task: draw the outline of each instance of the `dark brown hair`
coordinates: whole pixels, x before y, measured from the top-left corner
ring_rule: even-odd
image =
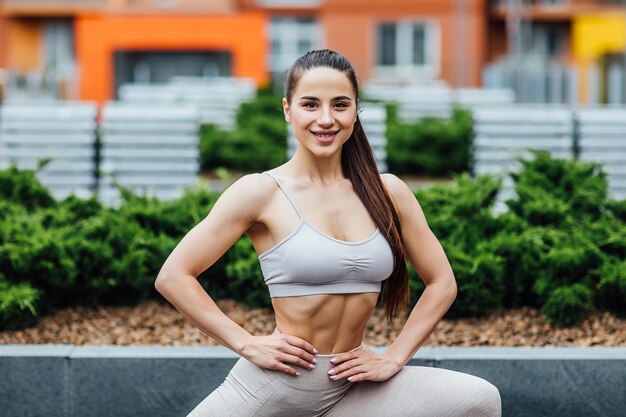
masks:
[[[390,197],[380,178],[375,157],[358,116],[351,136],[342,149],[341,163],[344,174],[351,182],[357,194],[374,220],[381,232],[389,243],[393,253],[394,261],[394,267],[391,275],[383,284],[381,296],[388,319],[392,318],[396,313],[405,309],[409,299],[409,291],[405,249],[401,237],[401,227],[398,215]],[[357,78],[354,69],[348,59],[335,51],[326,49],[311,51],[297,59],[288,73],[285,84],[285,98],[290,104],[295,89],[300,78],[305,72],[314,68],[323,67],[334,69],[346,75],[351,83],[356,99],[357,109],[359,105],[359,95]]]

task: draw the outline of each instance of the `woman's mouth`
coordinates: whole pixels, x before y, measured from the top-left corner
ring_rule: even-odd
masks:
[[[322,131],[312,131],[312,133],[316,136],[317,140],[323,143],[329,143],[333,141],[339,131],[337,130],[332,131],[330,130],[326,130]]]

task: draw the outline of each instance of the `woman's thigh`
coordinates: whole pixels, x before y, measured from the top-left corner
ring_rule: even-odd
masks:
[[[467,374],[438,368],[410,366],[406,366],[389,380],[381,382],[362,381],[353,384],[345,395],[328,413],[326,417],[401,417],[501,417],[501,401],[498,389],[484,379]]]

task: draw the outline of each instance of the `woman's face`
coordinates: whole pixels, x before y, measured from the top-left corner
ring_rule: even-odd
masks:
[[[336,152],[351,136],[357,116],[357,107],[356,98],[349,79],[342,72],[324,67],[318,67],[305,72],[300,78],[293,93],[290,104],[283,98],[283,107],[286,120],[291,123],[296,139],[312,153],[321,157],[330,155]]]

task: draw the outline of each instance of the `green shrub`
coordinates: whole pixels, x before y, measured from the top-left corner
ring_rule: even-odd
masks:
[[[485,242],[489,242],[492,236],[499,232],[499,223],[491,212],[496,195],[500,187],[500,182],[491,177],[483,177],[473,180],[465,174],[457,177],[455,185],[442,185],[415,192],[416,196],[427,217],[430,227],[439,239],[446,252],[455,274],[458,288],[458,296],[448,315],[453,316],[471,315],[501,307],[506,290],[503,280],[504,259],[496,254],[486,249]],[[416,274],[410,273],[410,289],[414,291],[422,286],[422,282],[412,282],[420,278]],[[412,293],[412,303],[416,302],[416,296]]]
[[[54,205],[54,200],[49,191],[36,179],[35,171],[29,170],[19,170],[16,166],[12,166],[7,169],[0,171],[0,200],[4,200],[20,204],[30,211],[42,207],[49,207]]]
[[[595,278],[593,272],[601,265],[602,259],[601,253],[593,242],[589,241],[584,234],[579,231],[575,232],[572,229],[571,233],[562,232],[559,239],[547,252],[543,258],[539,269],[536,273],[536,279],[534,289],[540,299],[545,299],[558,287],[571,284],[583,283],[589,287]]]
[[[241,172],[249,172],[266,170],[281,164],[287,159],[287,126],[282,112],[281,101],[281,96],[262,92],[252,101],[241,105],[236,118],[238,126],[232,131],[223,131],[213,125],[204,125],[201,129],[200,149],[201,169],[207,171],[221,167]]]
[[[102,205],[95,197],[84,199],[72,195],[50,207],[40,210],[38,214],[41,215],[41,223],[44,228],[56,228],[65,226],[76,223],[82,220],[98,214],[103,209]]]
[[[0,270],[11,283],[27,283],[43,291],[47,305],[63,304],[67,301],[68,291],[76,282],[76,273],[74,261],[68,256],[66,242],[59,236],[57,228],[43,228],[41,211],[31,214],[19,213],[0,222]]]
[[[453,244],[448,244],[444,247],[455,274],[458,290],[457,297],[447,316],[459,316],[478,315],[502,306],[505,289],[503,282],[503,259],[491,253],[478,250],[471,253]]]
[[[599,280],[595,289],[595,302],[594,304],[621,314],[626,313],[626,259],[619,259],[614,257],[610,257],[601,265],[598,271]]]
[[[534,160],[523,163],[521,172],[515,176],[519,198],[508,203],[512,210],[498,215],[493,214],[493,203],[501,182],[491,177],[470,178],[466,175],[458,176],[454,184],[437,186],[415,193],[432,229],[445,250],[455,273],[459,290],[457,299],[450,311],[451,316],[478,315],[501,307],[538,306],[556,324],[573,325],[594,309],[624,313],[626,293],[626,224],[623,218],[623,203],[606,199],[606,177],[593,165],[557,160],[538,153]],[[179,200],[163,202],[122,190],[123,202],[118,209],[104,208],[96,200],[71,197],[59,202],[49,202],[37,192],[25,191],[42,189],[33,174],[22,175],[12,169],[18,180],[5,181],[4,196],[22,196],[0,199],[0,281],[11,287],[11,300],[22,299],[23,304],[12,302],[10,315],[17,326],[31,322],[32,306],[41,316],[55,307],[80,304],[129,304],[159,296],[153,286],[158,270],[181,237],[208,214],[218,196],[201,185],[188,191]],[[198,279],[213,298],[234,298],[252,306],[270,306],[270,301],[254,248],[247,237],[243,237]],[[408,268],[412,306],[425,287],[413,268]],[[0,176],[6,179],[6,170]]]
[[[571,326],[577,324],[589,314],[593,310],[592,297],[592,292],[588,287],[582,284],[575,284],[568,286],[557,287],[549,296],[542,309],[546,317],[552,322],[559,325]]]
[[[413,175],[448,176],[467,171],[473,123],[470,110],[458,108],[454,109],[450,120],[428,117],[411,124],[400,123],[397,118],[397,108],[393,105],[388,105],[387,134],[387,159],[389,171],[399,175]]]
[[[196,187],[186,189],[182,197],[178,199],[169,201],[161,201],[152,197],[140,196],[126,190],[123,194],[123,202],[118,211],[120,215],[137,223],[141,227],[155,234],[163,233],[172,236],[182,236],[205,217],[218,197],[217,193],[211,191],[204,185],[200,184]]]
[[[268,291],[266,287],[258,259],[251,242],[247,237],[242,237],[237,241],[229,255],[229,262],[226,267],[226,274],[228,278],[228,291],[230,296],[236,300],[243,301],[246,305],[254,307],[266,307],[271,305]]]
[[[607,203],[608,184],[606,176],[599,165],[567,159],[556,159],[551,157],[549,153],[536,151],[532,159],[522,160],[522,171],[511,175],[515,182],[515,188],[518,198],[507,202],[510,209],[533,225],[561,225],[563,221],[573,218],[577,221],[597,218],[602,215],[605,210]]]
[[[11,285],[0,277],[0,330],[16,330],[34,325],[37,320],[37,313],[36,308],[37,302],[41,295],[40,291],[25,283],[15,284]]]
[[[468,249],[497,232],[499,224],[492,214],[492,209],[497,193],[501,186],[499,180],[486,176],[473,180],[466,174],[457,177],[454,185],[439,185],[428,189],[416,191],[415,195],[421,206],[433,231],[437,236],[457,243],[462,242],[463,248]]]
[[[620,201],[612,200],[608,201],[606,206],[609,211],[618,219],[622,221],[626,221],[626,199]]]

